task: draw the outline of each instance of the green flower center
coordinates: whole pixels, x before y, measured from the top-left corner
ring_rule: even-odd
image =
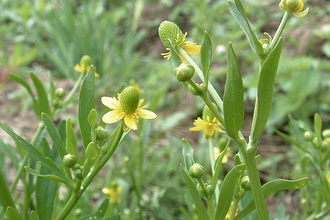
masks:
[[[184,36],[182,32],[178,26],[174,23],[169,21],[163,21],[160,25],[158,30],[159,32],[159,36],[161,40],[166,48],[170,48],[170,43],[168,39],[170,39],[174,45],[176,43],[178,35],[181,40],[182,38],[183,40]]]
[[[128,113],[134,113],[136,110],[138,106],[140,98],[139,91],[135,88],[131,86],[126,88],[120,93],[120,106],[123,112]]]

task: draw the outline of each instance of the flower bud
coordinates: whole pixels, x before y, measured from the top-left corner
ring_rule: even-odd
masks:
[[[103,142],[108,136],[109,138],[109,132],[106,130],[101,126],[99,126],[96,130],[96,139],[101,142]]]
[[[203,177],[206,172],[205,168],[201,165],[197,163],[196,163],[192,165],[189,170],[189,174],[192,178],[199,179]]]
[[[323,130],[322,135],[324,138],[330,138],[330,129],[325,129],[327,130]]]
[[[197,83],[198,90],[196,89],[192,86],[191,85],[190,83],[188,86],[188,91],[192,93],[194,95],[198,96],[202,96],[203,94],[203,92],[205,92],[207,88],[205,88],[207,87],[203,84],[198,85]]]
[[[314,137],[314,136],[311,132],[307,131],[304,133],[304,139],[307,141],[312,141]]]
[[[138,106],[140,100],[140,96],[139,92],[135,87],[129,86],[130,87],[126,87],[119,95],[120,103],[120,107],[121,107],[123,112],[128,113],[134,113]]]
[[[282,0],[279,5],[281,9],[282,9],[291,13],[295,13],[300,12],[303,10],[304,6],[304,4],[302,0]]]
[[[330,138],[325,138],[327,139],[324,139],[322,143],[322,147],[325,149],[330,148]]]
[[[55,93],[56,97],[58,97],[60,99],[64,97],[66,95],[66,91],[62,88],[57,88],[59,89],[56,89]]]
[[[55,109],[59,109],[63,107],[63,104],[61,100],[57,98],[56,98],[52,100],[52,103]]]
[[[210,185],[206,183],[204,183],[205,189],[206,187],[206,192],[204,192],[200,184],[198,182],[197,187],[197,191],[206,198],[210,198],[214,192],[214,188],[213,190],[212,185]]]
[[[183,33],[182,32],[178,26],[174,23],[169,21],[163,21],[160,25],[158,29],[159,35],[160,38],[166,48],[170,48],[170,43],[169,38],[173,44],[179,39],[183,39],[184,37]]]
[[[80,63],[81,66],[85,66],[86,67],[91,66],[92,63],[91,58],[90,56],[86,55],[85,55],[81,58]]]
[[[74,172],[74,177],[79,180],[83,180],[83,174],[81,169],[76,169]]]
[[[175,73],[177,78],[179,82],[185,82],[189,80],[193,77],[195,70],[195,69],[192,65],[188,64],[186,64],[182,63],[179,67],[175,69]]]
[[[250,181],[248,176],[244,176],[242,179],[241,186],[244,190],[248,191],[251,190],[251,186]]]
[[[75,155],[68,154],[64,156],[63,159],[63,163],[66,167],[71,168],[77,164],[77,156]]]

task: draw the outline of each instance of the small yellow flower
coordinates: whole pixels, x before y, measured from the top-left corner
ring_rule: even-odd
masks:
[[[74,68],[75,71],[84,73],[85,75],[89,70],[90,69],[92,62],[91,64],[91,60],[90,56],[86,55],[85,55],[81,58],[80,63],[80,64],[77,63]],[[99,74],[97,73],[95,73],[95,77],[99,77]]]
[[[195,121],[193,124],[197,127],[190,128],[191,131],[199,131],[205,129],[204,132],[204,136],[207,140],[210,137],[216,138],[215,137],[216,132],[222,133],[226,133],[219,127],[221,124],[214,116],[213,120],[210,119],[210,116],[206,116],[206,120],[204,120],[199,117]]]
[[[222,160],[222,163],[227,163],[229,155],[230,157],[232,153],[231,154],[231,150],[229,146]],[[221,152],[219,148],[217,147],[215,147],[213,148],[214,152],[214,158],[215,160],[220,156]]]
[[[288,13],[293,13],[296,17],[301,18],[305,17],[308,14],[309,8],[307,8],[304,10],[303,11],[304,5],[304,4],[303,0],[281,0],[280,5],[279,3],[280,8],[284,10],[290,12]]]
[[[160,24],[159,29],[159,35],[164,45],[168,51],[169,52],[163,53],[160,54],[164,56],[168,61],[171,57],[171,52],[169,39],[170,39],[173,45],[176,46],[182,47],[189,55],[199,54],[201,50],[201,45],[195,45],[197,44],[186,40],[187,32],[183,35],[180,29],[175,23],[169,21],[165,21]],[[186,63],[186,61],[180,53],[179,55],[180,57],[183,62]]]
[[[102,192],[105,194],[110,195],[110,204],[115,204],[120,202],[120,194],[121,194],[123,189],[121,189],[123,188],[117,185],[119,184],[114,184],[117,186],[112,186],[109,188],[102,188]]]
[[[103,122],[109,124],[114,123],[118,121],[123,120],[124,124],[124,128],[125,132],[129,128],[136,131],[138,127],[139,117],[146,119],[153,119],[158,116],[153,112],[148,110],[145,110],[146,106],[141,107],[144,101],[144,99],[139,100],[139,91],[131,86],[126,88],[118,95],[118,99],[109,97],[102,97],[101,100],[103,104],[113,110],[105,114],[102,118]]]

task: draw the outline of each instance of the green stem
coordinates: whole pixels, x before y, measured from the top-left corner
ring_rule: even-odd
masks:
[[[272,50],[277,44],[281,36],[284,29],[289,18],[291,14],[292,13],[290,13],[286,11],[285,12],[282,19],[280,24],[269,46],[270,50]]]
[[[74,86],[71,90],[69,94],[68,94],[64,100],[64,104],[73,97],[81,84],[82,80],[83,81],[85,75],[86,74],[82,72],[76,82]]]
[[[213,195],[212,197],[207,199],[208,210],[211,216],[211,219],[214,219],[216,213],[215,212],[214,204],[213,199]]]
[[[262,190],[260,179],[258,172],[257,163],[256,165],[255,156],[256,146],[251,146],[250,142],[248,146],[245,140],[246,139],[240,138],[234,141],[239,144],[242,153],[248,174],[251,186],[251,189],[255,203],[256,207],[259,217],[259,219],[265,220],[269,220],[269,215],[264,196]]]
[[[213,176],[215,173],[215,167],[214,169],[215,165],[214,150],[213,142],[212,138],[209,138],[209,154],[211,167],[212,173]]]

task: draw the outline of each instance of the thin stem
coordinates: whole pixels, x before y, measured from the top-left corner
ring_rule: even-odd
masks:
[[[214,204],[213,199],[213,195],[212,197],[207,199],[208,210],[211,216],[211,219],[214,219],[216,213],[215,212]]]
[[[286,11],[285,12],[282,19],[280,24],[274,36],[274,37],[271,42],[269,47],[271,51],[274,48],[279,40],[284,29],[291,13],[290,13]]]
[[[213,176],[215,172],[215,170],[214,165],[215,167],[215,162],[214,149],[213,142],[212,138],[209,138],[209,154],[211,166],[212,174]]]
[[[85,74],[86,73],[82,72],[76,82],[74,86],[71,90],[69,94],[66,97],[64,101],[65,105],[66,103],[66,102],[72,98],[78,89],[81,84],[81,83],[84,78]]]

